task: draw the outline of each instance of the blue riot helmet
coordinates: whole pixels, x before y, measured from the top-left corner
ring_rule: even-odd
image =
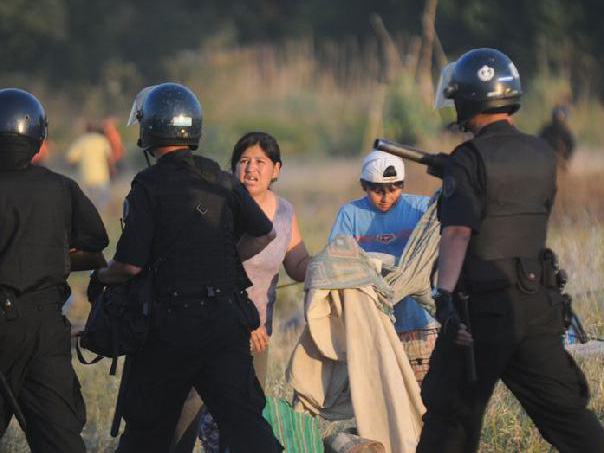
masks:
[[[495,49],[481,48],[471,50],[463,55],[454,63],[444,68],[439,85],[439,90],[435,103],[436,108],[447,104],[438,99],[452,100],[455,106],[457,114],[457,122],[463,129],[474,115],[481,113],[504,113],[513,114],[520,108],[522,91],[519,74],[513,62],[505,54]]]
[[[151,87],[141,90],[133,107],[135,118],[140,124],[140,132],[138,145],[146,151],[160,146],[179,145],[186,145],[192,149],[196,149],[201,138],[202,126],[202,111],[200,103],[194,93],[185,86],[174,83],[166,83]],[[137,109],[137,99],[141,107]]]

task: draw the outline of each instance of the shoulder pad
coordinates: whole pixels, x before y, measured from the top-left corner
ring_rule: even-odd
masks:
[[[216,182],[221,171],[220,165],[212,159],[205,157],[197,155],[193,155],[194,164],[198,169],[201,173],[204,178],[211,182]]]

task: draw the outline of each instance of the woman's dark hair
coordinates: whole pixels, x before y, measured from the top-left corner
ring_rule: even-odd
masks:
[[[257,145],[262,149],[270,160],[274,163],[279,163],[282,167],[279,145],[275,138],[269,134],[264,132],[248,132],[240,138],[238,142],[235,144],[231,158],[231,169],[234,173],[237,164],[239,161],[241,156],[247,148]]]

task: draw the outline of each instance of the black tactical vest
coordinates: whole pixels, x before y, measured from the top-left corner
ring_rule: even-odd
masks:
[[[235,231],[232,179],[212,160],[189,156],[160,161],[145,172],[139,174],[136,179],[151,188],[155,198],[155,230],[151,261],[157,266],[156,287],[160,296],[196,296],[206,294],[207,287],[226,289],[238,289],[249,286],[236,246],[238,240]]]
[[[66,178],[42,167],[30,166],[23,170],[12,170],[0,171],[0,285],[8,287],[20,294],[26,292],[64,284],[70,269],[68,255],[71,226],[71,198]]]
[[[532,136],[521,133],[511,126],[498,125],[494,131],[479,135],[468,143],[478,154],[482,163],[484,172],[483,215],[479,233],[471,238],[466,256],[466,264],[480,265],[480,262],[520,257],[537,258],[540,251],[545,248],[547,224],[556,191],[555,161],[552,152],[544,142]]]

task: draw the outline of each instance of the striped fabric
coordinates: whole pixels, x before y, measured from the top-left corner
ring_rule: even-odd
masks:
[[[324,448],[317,420],[310,415],[295,411],[285,400],[271,397],[266,397],[266,404],[263,415],[272,427],[275,435],[284,447],[286,453],[324,453]]]

